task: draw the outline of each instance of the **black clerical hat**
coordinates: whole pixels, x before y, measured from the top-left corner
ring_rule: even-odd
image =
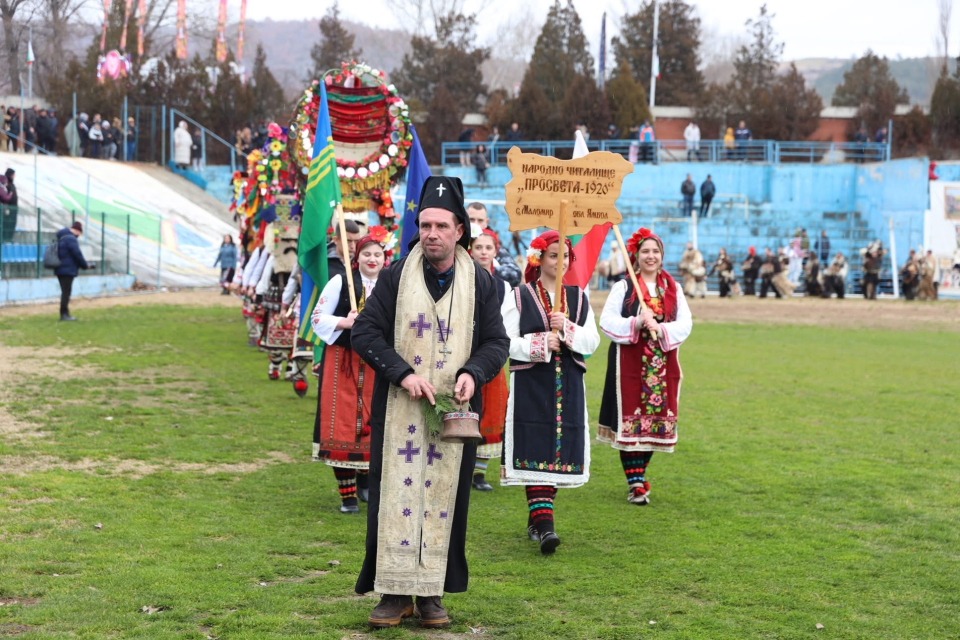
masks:
[[[429,208],[440,208],[452,212],[459,223],[464,224],[464,232],[458,243],[468,250],[471,238],[470,227],[470,221],[464,205],[464,198],[462,181],[458,177],[440,176],[429,176],[423,184],[420,196],[416,222],[419,226],[419,215],[422,210]],[[419,233],[414,239],[419,241]],[[411,241],[411,245],[416,243]]]

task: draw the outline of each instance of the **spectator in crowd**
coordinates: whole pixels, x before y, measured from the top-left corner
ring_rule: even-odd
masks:
[[[5,126],[8,137],[8,145],[7,149],[14,152],[18,151],[20,142],[19,138],[21,133],[19,113],[15,107],[9,107],[5,116]]]
[[[93,124],[89,131],[88,137],[89,141],[89,157],[99,159],[104,138],[101,126],[101,122],[97,119]]]
[[[191,145],[190,149],[191,165],[194,171],[201,172],[203,171],[202,162],[203,151],[202,140],[202,131],[198,126],[191,137]]]
[[[628,139],[630,140],[630,144],[628,154],[628,159],[631,164],[638,164],[639,148],[639,126],[633,124],[628,131]]]
[[[36,126],[38,114],[38,106],[34,104],[31,108],[26,110],[23,115],[23,126],[24,150],[28,152],[32,150],[34,144],[36,144]]]
[[[829,262],[830,248],[830,241],[826,231],[822,229],[820,238],[816,241],[816,251],[822,264],[825,265]]]
[[[69,306],[72,290],[72,284],[80,269],[91,269],[82,253],[77,239],[83,232],[82,222],[76,221],[68,228],[61,229],[56,235],[58,243],[58,254],[61,264],[54,270],[61,288],[60,321],[74,321],[77,319],[70,315]]]
[[[753,140],[751,129],[747,128],[745,121],[741,120],[738,127],[734,133],[734,137],[736,142],[736,146],[738,151],[738,159],[743,160],[747,160],[748,142]]]
[[[730,160],[734,159],[735,151],[735,136],[733,127],[728,127],[724,136],[723,141],[725,151],[726,159]]]
[[[931,160],[928,166],[928,181],[935,181],[939,179],[939,177],[936,172],[937,164],[935,161]]]
[[[221,295],[230,295],[229,287],[233,280],[238,259],[238,253],[236,244],[234,244],[232,236],[228,234],[225,235],[216,261],[213,265],[215,269],[219,265],[221,269],[220,284],[222,291]]]
[[[845,294],[845,281],[848,270],[846,260],[841,252],[837,252],[830,264],[823,270],[823,285],[821,294],[823,298],[830,298],[835,291],[839,299],[843,299]]]
[[[682,213],[684,217],[692,217],[692,210],[694,197],[696,193],[696,186],[692,179],[691,174],[687,174],[686,179],[681,186],[681,192],[683,199]]]
[[[126,160],[132,162],[136,160],[137,129],[135,117],[128,117],[126,129]]]
[[[477,181],[479,187],[483,187],[487,185],[486,178],[486,170],[488,165],[485,146],[481,144],[477,146],[476,150],[472,158],[472,163],[476,171]]]
[[[6,151],[8,146],[8,141],[6,120],[7,118],[6,109],[4,105],[0,104],[0,114],[3,118],[3,121],[0,125],[0,150]]]
[[[805,256],[809,252],[810,246],[810,240],[805,229],[801,228],[800,231],[800,246],[803,251]]]
[[[690,162],[692,155],[696,157],[699,162],[701,160],[700,153],[700,147],[701,133],[699,128],[695,121],[691,121],[685,129],[683,135],[686,142],[687,161]]]
[[[14,179],[16,174],[15,170],[12,168],[7,168],[3,176],[6,180],[6,188],[10,197],[4,202],[10,207],[18,207],[18,194]]]
[[[639,130],[639,135],[641,155],[641,162],[646,163],[650,163],[654,158],[654,144],[656,139],[654,130],[648,121],[645,120]]]
[[[885,126],[878,129],[875,135],[874,143],[882,144],[886,144],[887,140],[887,136],[888,130]]]
[[[760,271],[763,261],[756,253],[755,247],[750,246],[748,250],[748,258],[741,264],[744,280],[744,294],[748,296],[756,296],[755,286],[755,282],[759,276]]]
[[[462,145],[466,145],[470,143],[475,129],[473,128],[466,128],[461,131],[458,137],[458,142]],[[471,166],[471,152],[466,146],[462,146],[460,152],[460,165],[463,167],[467,167]]]
[[[960,287],[960,242],[958,242],[958,246],[953,255],[952,277],[952,286],[956,286]]]
[[[102,119],[101,114],[97,113],[95,113],[92,120],[93,123],[101,123]]]
[[[182,170],[186,170],[191,161],[191,151],[193,140],[188,129],[188,125],[186,121],[181,121],[174,133],[174,162],[177,167]],[[243,129],[244,137],[243,142],[247,145],[250,134],[250,128]],[[244,156],[249,155],[250,151],[245,151]]]
[[[71,118],[66,125],[64,130],[64,134],[68,152],[71,157],[78,157],[81,152],[79,125],[79,120]]]
[[[243,156],[246,157],[256,148],[262,148],[260,147],[255,147],[253,140],[251,128],[248,126],[241,129],[241,146],[240,150]],[[189,132],[187,131],[187,135],[189,138]],[[187,158],[189,158],[189,153],[187,153]],[[186,126],[185,121],[182,125]]]
[[[494,273],[509,283],[513,287],[519,286],[521,279],[521,271],[506,247],[506,243],[502,243],[494,263]],[[467,206],[467,212],[471,225],[475,225],[481,229],[487,229],[489,223],[487,211],[484,203],[474,202]]]
[[[615,124],[612,123],[608,125],[607,134],[607,138],[612,140],[616,140],[620,139],[620,131]]]
[[[523,136],[521,131],[517,122],[512,122],[510,129],[507,133],[506,138],[506,142],[519,142],[523,141]]]
[[[501,137],[498,126],[494,126],[488,138],[488,143],[490,144],[491,148],[495,145],[501,141]]]
[[[617,242],[611,242],[609,246],[610,251],[607,261],[606,275],[608,286],[611,286],[617,282],[623,280],[626,275],[626,265],[624,261],[622,253]]]
[[[48,116],[50,123],[51,135],[49,151],[52,153],[55,151],[56,143],[58,136],[58,119],[56,115],[56,111],[53,109],[49,109]]]
[[[869,141],[869,137],[865,128],[862,125],[853,136],[853,141],[856,146],[854,152],[854,159],[856,163],[863,163],[866,158],[866,145]]]
[[[52,145],[53,135],[50,128],[51,126],[50,118],[46,109],[40,109],[36,117],[36,121],[37,143],[39,147],[45,150],[52,150]]]
[[[76,124],[80,146],[80,157],[86,157],[88,154],[88,150],[90,143],[90,133],[91,127],[88,114],[82,112],[78,117],[77,126]]]
[[[103,136],[103,143],[101,155],[102,159],[110,160],[114,160],[117,148],[117,139],[116,137],[117,131],[108,120],[101,121],[101,128]]]
[[[5,174],[4,176],[0,176],[0,203],[5,207],[15,207],[16,191],[12,184]],[[6,218],[4,221],[5,227],[9,226]],[[12,169],[8,169],[8,171],[12,171]]]
[[[900,271],[901,287],[903,295],[906,300],[910,301],[915,299],[920,282],[920,270],[921,266],[917,258],[915,250],[910,249],[907,260]]]
[[[700,216],[703,217],[708,214],[712,200],[716,193],[716,187],[712,180],[711,175],[708,174],[706,180],[701,184],[700,189],[701,201]]]

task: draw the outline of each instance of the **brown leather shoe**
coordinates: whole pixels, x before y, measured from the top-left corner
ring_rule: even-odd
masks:
[[[418,596],[416,600],[415,614],[420,620],[420,625],[422,628],[435,629],[445,628],[449,626],[450,620],[445,609],[442,605],[440,596]]]
[[[384,594],[379,603],[371,613],[368,619],[369,626],[378,629],[396,627],[401,623],[402,619],[411,616],[414,612],[414,606],[411,596],[387,594]]]

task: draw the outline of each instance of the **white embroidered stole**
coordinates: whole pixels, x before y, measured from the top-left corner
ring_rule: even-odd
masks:
[[[463,445],[444,442],[427,434],[419,401],[412,401],[406,391],[391,384],[386,408],[378,536],[377,569],[374,588],[379,593],[429,596],[443,594],[450,536],[457,492]],[[438,393],[453,394],[456,373],[468,360],[472,346],[475,299],[474,262],[462,247],[456,246],[454,282],[443,297],[435,303],[424,281],[422,248],[418,244],[410,252],[401,275],[398,293],[394,348],[418,375],[429,380]],[[450,351],[445,362],[441,351],[444,347]],[[452,314],[448,319],[451,297],[453,296]]]

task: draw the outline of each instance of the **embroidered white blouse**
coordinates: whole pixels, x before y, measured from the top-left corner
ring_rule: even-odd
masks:
[[[509,358],[524,362],[549,362],[552,354],[546,347],[547,332],[520,335],[520,312],[517,308],[515,294],[505,298],[501,310],[507,335],[511,339]],[[588,299],[584,296],[587,306],[587,317],[583,327],[567,318],[563,327],[558,333],[560,340],[572,351],[585,355],[591,355],[601,343],[593,311]],[[552,306],[555,293],[547,292]]]
[[[622,280],[612,287],[601,314],[600,323],[600,328],[613,342],[621,344],[630,344],[638,342],[634,332],[638,317],[623,318],[621,312],[627,289],[627,280]],[[681,287],[675,284],[677,291],[677,317],[675,321],[660,323],[660,346],[663,351],[670,351],[677,348],[685,341],[692,331],[692,316]]]
[[[343,285],[343,277],[338,274],[329,280],[323,290],[311,316],[311,324],[314,334],[327,344],[333,344],[340,336],[343,330],[337,328],[337,324],[344,317],[333,315],[339,302]],[[377,279],[368,279],[361,274],[361,280],[365,290],[365,296],[369,297],[372,293]]]

